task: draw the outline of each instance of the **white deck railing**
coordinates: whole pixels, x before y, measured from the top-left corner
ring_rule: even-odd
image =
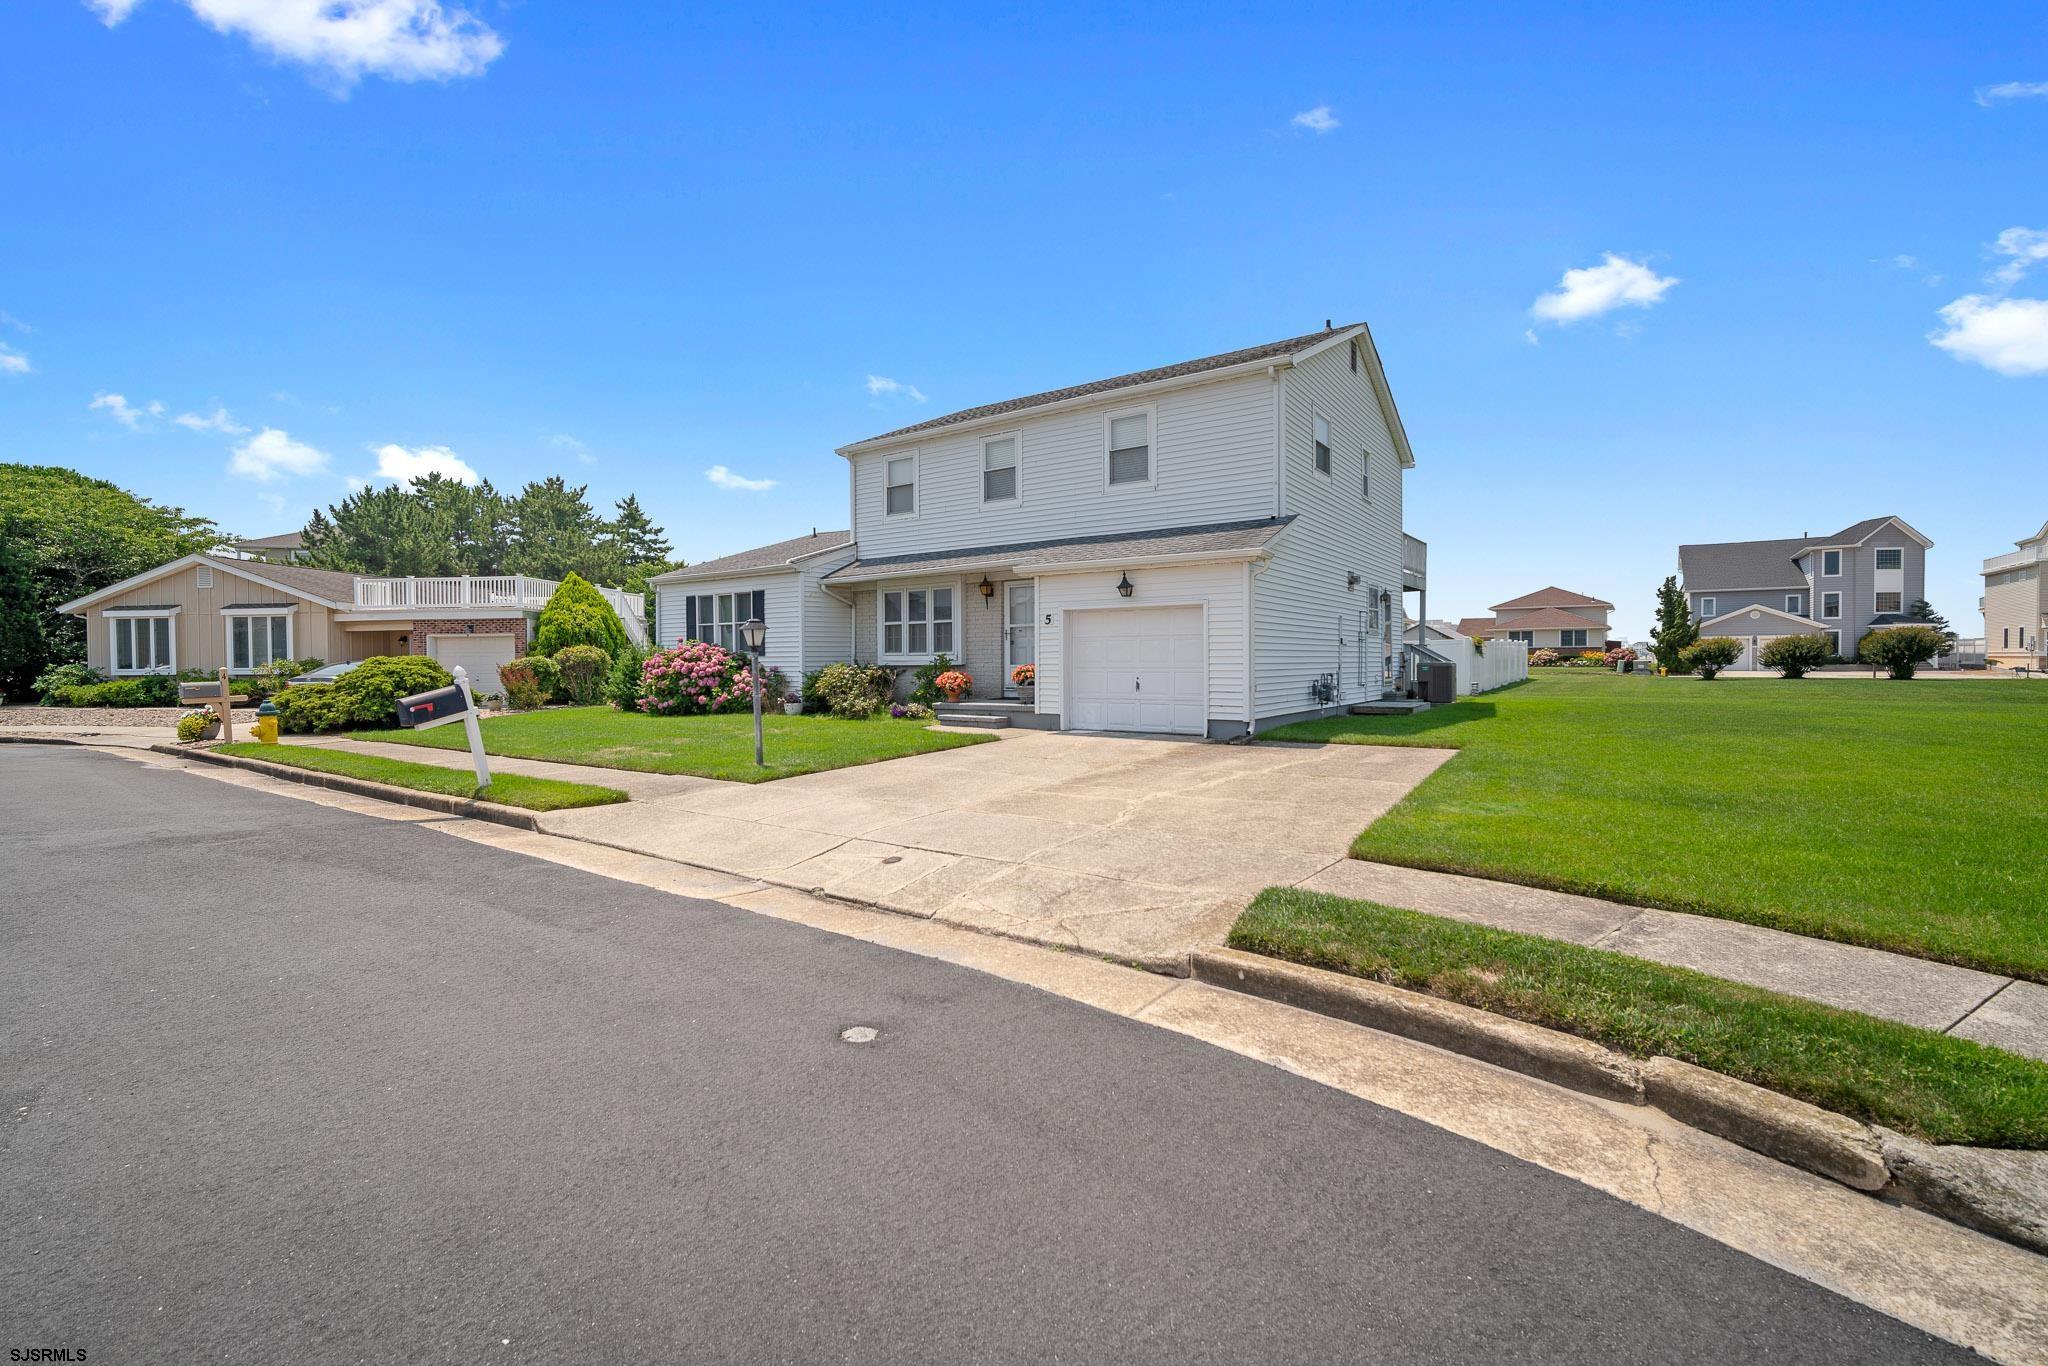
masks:
[[[496,608],[538,612],[560,585],[557,581],[521,575],[398,577],[356,577],[353,587],[353,602],[356,609],[404,611]],[[647,644],[643,597],[615,588],[599,586],[599,590],[620,616],[635,645]]]
[[[2038,562],[2045,558],[2043,547],[2031,547],[1986,559],[1983,563],[1982,573],[1989,574],[2012,568],[2017,568]]]
[[[1402,545],[1402,566],[1404,575],[1410,582],[1410,586],[1417,586],[1426,581],[1427,569],[1427,543],[1418,538],[1403,532]]]

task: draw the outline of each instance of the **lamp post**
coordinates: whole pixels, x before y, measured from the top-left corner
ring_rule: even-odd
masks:
[[[751,618],[740,625],[739,631],[743,648],[751,658],[750,673],[752,679],[755,761],[757,767],[765,766],[763,747],[761,662],[765,644],[765,623],[757,618]]]

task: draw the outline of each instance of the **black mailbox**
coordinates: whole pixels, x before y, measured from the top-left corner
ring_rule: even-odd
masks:
[[[421,727],[459,718],[470,709],[463,688],[453,685],[398,699],[396,707],[399,724],[404,727]]]

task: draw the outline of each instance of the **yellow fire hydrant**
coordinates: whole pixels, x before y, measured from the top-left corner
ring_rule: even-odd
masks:
[[[272,702],[267,699],[258,708],[254,725],[255,737],[260,744],[278,744],[279,734],[278,711]]]

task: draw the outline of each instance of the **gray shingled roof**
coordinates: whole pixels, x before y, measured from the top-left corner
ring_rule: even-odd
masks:
[[[1289,517],[1172,528],[1104,536],[1077,537],[967,548],[930,553],[858,559],[828,574],[826,579],[841,581],[963,569],[998,562],[1012,566],[1055,568],[1064,564],[1229,551],[1255,552],[1276,537],[1293,519]]]
[[[352,603],[355,575],[347,572],[318,569],[302,566],[207,555],[205,561],[227,570],[257,577],[314,597],[342,603]]]
[[[1791,561],[1810,549],[1858,545],[1886,522],[1897,520],[1894,514],[1860,520],[1831,536],[1790,538],[1748,542],[1683,545],[1679,548],[1680,575],[1688,591],[1743,589],[1805,588],[1805,577]]]
[[[1087,397],[1115,390],[1293,354],[1361,324],[1351,323],[1284,340],[965,409],[849,443],[856,446],[970,422],[1076,398]]]
[[[850,544],[853,536],[849,530],[814,531],[812,533],[691,565],[655,577],[652,582],[670,582],[727,574],[783,568],[796,558]]]

